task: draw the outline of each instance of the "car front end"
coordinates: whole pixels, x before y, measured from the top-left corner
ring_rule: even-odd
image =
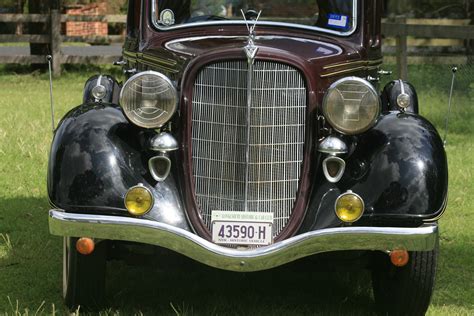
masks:
[[[110,241],[132,241],[166,248],[213,267],[234,271],[258,271],[273,268],[317,253],[359,250],[382,254],[395,265],[406,266],[412,253],[429,253],[436,251],[438,242],[438,219],[446,208],[447,185],[447,165],[443,144],[435,128],[417,113],[418,103],[413,87],[404,81],[394,81],[381,98],[378,91],[381,62],[380,1],[314,1],[313,5],[296,2],[289,6],[276,2],[206,1],[151,1],[130,1],[128,35],[124,48],[122,65],[128,80],[121,86],[111,77],[93,77],[86,85],[84,103],[67,114],[56,131],[52,147],[48,177],[49,198],[53,206],[49,220],[51,233],[68,238],[86,238],[98,244]]]

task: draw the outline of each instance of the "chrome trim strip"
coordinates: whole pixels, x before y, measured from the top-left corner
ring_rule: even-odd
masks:
[[[258,271],[272,268],[318,253],[348,250],[373,250],[386,251],[396,249],[405,249],[411,251],[428,251],[434,249],[438,236],[438,224],[425,224],[416,228],[374,227],[344,227],[319,230],[310,232],[281,241],[269,246],[254,249],[242,250],[228,248],[216,245],[188,231],[170,225],[148,220],[127,217],[66,213],[61,210],[50,210],[49,215],[49,227],[52,235],[78,237],[87,236],[96,238],[139,242],[155,245],[170,249],[209,266],[232,271]]]
[[[251,124],[252,93],[253,85],[254,66],[255,58],[259,48],[254,44],[255,34],[255,28],[261,13],[260,11],[256,20],[254,21],[253,26],[250,26],[247,20],[246,20],[244,12],[241,10],[249,32],[247,45],[243,48],[247,56],[248,69],[247,70],[247,102],[246,125],[246,138],[245,161],[245,181],[244,204],[244,208],[245,212],[248,212],[248,201],[249,179],[250,150]]]
[[[362,67],[358,67],[344,70],[330,73],[324,74],[323,74],[319,77],[324,78],[340,75],[350,73],[357,71],[368,70],[374,70],[379,68],[379,66],[373,66],[369,67],[363,66]]]
[[[323,67],[323,70],[329,71],[331,72],[324,73],[320,75],[321,78],[325,78],[340,75],[357,71],[378,69],[383,62],[382,58],[377,60],[359,61],[347,62],[328,65]],[[334,68],[341,68],[343,67],[351,67],[345,69],[339,70]]]
[[[323,69],[326,70],[339,67],[353,66],[364,65],[362,66],[374,65],[383,63],[383,59],[377,59],[373,60],[362,60],[347,62],[331,64],[324,66]]]
[[[401,94],[406,94],[405,91],[404,83],[402,79],[399,79],[399,81],[401,88]]]
[[[355,72],[361,70],[367,70],[367,67],[362,66],[360,67],[352,68],[344,70],[333,72],[325,74],[321,74],[320,77],[323,78],[331,77],[333,76],[345,74]]]
[[[249,180],[249,174],[250,152],[250,147],[251,125],[251,117],[252,97],[253,75],[254,58],[248,58],[247,84],[247,102],[246,125],[246,136],[245,159],[245,180],[244,203],[244,208],[245,212],[248,212],[248,202]]]
[[[358,27],[358,0],[353,0],[353,25],[352,29],[346,32],[340,32],[328,29],[322,28],[283,22],[273,22],[259,21],[256,25],[269,26],[288,27],[314,31],[318,31],[331,34],[342,36],[349,36],[353,34]],[[158,16],[156,10],[157,5],[156,0],[152,0],[151,3],[151,20],[153,25],[157,30],[164,31],[195,27],[202,26],[211,26],[215,25],[219,26],[226,25],[246,25],[245,21],[241,20],[222,20],[210,22],[202,22],[176,25],[171,27],[163,27],[159,25],[154,17]]]
[[[147,65],[155,66],[160,67],[173,72],[177,72],[179,71],[171,67],[178,65],[176,60],[160,58],[156,56],[146,53],[139,53],[131,51],[124,50],[123,52],[124,58],[132,62],[140,62]]]
[[[422,220],[426,223],[436,223],[444,214],[446,212],[448,200],[448,194],[450,193],[447,193],[444,200],[439,212],[439,215],[434,218],[430,219]]]

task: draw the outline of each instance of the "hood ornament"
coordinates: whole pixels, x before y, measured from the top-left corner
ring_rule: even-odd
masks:
[[[257,53],[258,49],[254,42],[256,37],[255,28],[260,16],[262,11],[259,11],[258,14],[255,19],[249,20],[247,20],[246,15],[242,9],[241,11],[248,30],[249,31],[249,35],[248,39],[247,44],[244,48],[244,50],[247,56],[248,60],[249,63],[253,64],[255,57]],[[253,22],[253,24],[250,23]]]

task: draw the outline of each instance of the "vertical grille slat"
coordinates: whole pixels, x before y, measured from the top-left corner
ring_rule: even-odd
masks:
[[[256,61],[253,68],[251,89],[249,163],[248,170],[248,210],[259,212],[274,212],[274,235],[281,233],[290,219],[297,196],[303,161],[307,93],[302,76],[296,69],[288,65],[274,62]],[[245,211],[247,128],[247,84],[248,66],[246,61],[227,61],[211,64],[201,69],[194,84],[192,104],[192,153],[194,192],[197,206],[206,226],[210,229],[211,223],[211,214],[213,210],[228,211]]]

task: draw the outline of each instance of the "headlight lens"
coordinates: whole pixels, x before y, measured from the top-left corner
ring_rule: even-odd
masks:
[[[149,189],[148,189],[142,185],[138,185],[129,189],[125,196],[124,203],[125,201],[125,206],[129,213],[135,216],[140,216],[145,214],[150,211],[154,203],[154,199],[152,194]]]
[[[348,223],[352,223],[358,221],[362,216],[365,210],[364,202],[360,196],[350,191],[340,195],[336,201],[335,210],[337,217],[342,221]]]
[[[344,134],[351,135],[362,133],[374,125],[380,113],[381,103],[380,99],[377,93],[370,83],[358,77],[348,77],[337,81],[330,87],[325,96],[323,104],[324,115],[333,128]]]
[[[135,124],[141,127],[148,128],[157,128],[161,127],[168,122],[177,109],[178,97],[177,92],[171,81],[164,75],[160,73],[152,71],[147,71],[132,76],[124,85],[121,91],[120,102],[126,116]]]

